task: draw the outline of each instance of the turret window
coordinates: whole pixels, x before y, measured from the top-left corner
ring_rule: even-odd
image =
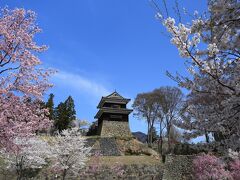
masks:
[[[122,115],[110,115],[110,118],[113,119],[122,119]]]
[[[121,108],[121,106],[119,105],[114,104],[110,107],[115,108]]]

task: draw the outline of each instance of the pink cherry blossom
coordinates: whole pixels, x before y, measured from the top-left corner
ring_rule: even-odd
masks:
[[[23,9],[18,9],[10,10],[6,8],[1,10],[0,19],[0,142],[1,146],[10,148],[12,147],[13,139],[17,136],[29,136],[35,133],[36,130],[48,127],[50,125],[50,121],[44,116],[44,111],[37,102],[42,98],[43,94],[51,85],[48,81],[48,77],[54,71],[47,70],[40,68],[41,61],[36,54],[42,52],[48,48],[44,45],[38,46],[34,40],[34,35],[42,30],[35,24],[36,14],[32,11],[27,11]]]
[[[212,155],[203,155],[196,157],[193,162],[193,168],[196,179],[201,180],[206,180],[210,179],[215,180],[223,179],[227,179],[231,180],[232,178],[229,172],[225,168],[225,163],[218,158]]]
[[[234,180],[239,180],[240,178],[240,159],[238,159],[234,160],[234,161],[230,163],[230,170],[231,172],[230,173]]]

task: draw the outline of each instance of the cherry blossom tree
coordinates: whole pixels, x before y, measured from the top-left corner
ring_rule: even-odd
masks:
[[[196,178],[200,180],[207,180],[209,179],[213,180],[224,179],[232,179],[232,178],[229,172],[225,169],[226,167],[225,163],[218,158],[212,155],[202,155],[197,157],[196,157],[193,162],[193,167],[194,173]]]
[[[76,176],[78,175],[80,168],[81,170],[84,166],[91,149],[91,147],[86,147],[85,144],[85,140],[81,135],[80,131],[76,128],[74,128],[70,129],[64,130],[55,137],[53,142],[51,146],[51,150],[53,155],[52,168],[53,172],[60,173],[61,173],[62,177],[63,180],[66,178],[67,174],[71,173],[71,175]]]
[[[240,161],[239,156],[229,156],[231,160],[226,161],[226,159],[224,162],[224,158],[219,158],[213,155],[207,154],[203,154],[198,156],[193,160],[193,172],[195,176],[196,179],[203,180],[211,179],[215,180],[219,179],[238,180],[240,177]]]
[[[225,156],[230,158],[231,159],[240,159],[240,152],[234,151],[232,149],[228,149],[228,151]]]
[[[240,159],[237,159],[232,162],[230,162],[230,173],[233,179],[236,180],[240,179]]]
[[[44,45],[38,46],[34,40],[35,35],[41,31],[39,27],[36,24],[36,14],[32,11],[27,11],[23,9],[18,9],[10,10],[6,8],[2,8],[0,15],[0,105],[0,147],[9,147],[7,148],[16,147],[11,145],[16,136],[25,136],[33,134],[36,130],[50,126],[50,121],[44,115],[46,110],[40,108],[37,102],[41,99],[43,94],[51,85],[48,81],[48,77],[54,71],[45,70],[39,66],[42,63],[36,54],[42,52],[48,48]]]
[[[229,148],[238,149],[240,145],[240,56],[240,34],[239,30],[240,18],[240,3],[236,0],[208,0],[208,11],[202,15],[195,11],[192,21],[184,23],[182,22],[176,23],[175,19],[169,16],[169,12],[167,11],[167,16],[162,13],[158,9],[157,16],[158,18],[166,28],[171,37],[171,43],[177,47],[180,56],[186,59],[185,63],[190,76],[184,77],[178,74],[175,76],[169,73],[168,74],[171,78],[178,82],[179,85],[189,90],[189,95],[186,102],[186,118],[178,122],[179,126],[190,131],[189,135],[195,136],[211,133],[215,138],[217,147],[223,147],[225,150]]]
[[[231,158],[230,159],[229,166],[230,174],[234,180],[236,180],[240,179],[240,152],[234,151],[233,151],[230,149],[229,148],[227,155],[227,157]]]
[[[27,177],[28,173],[27,169],[28,170],[33,169],[41,169],[44,165],[48,164],[47,163],[46,159],[51,157],[51,152],[48,143],[36,137],[26,138],[21,138],[17,137],[19,138],[14,139],[14,145],[16,146],[13,151],[9,151],[5,148],[1,149],[1,153],[0,154],[1,156],[4,160],[6,164],[6,169],[13,173],[17,174],[17,179],[20,180]]]

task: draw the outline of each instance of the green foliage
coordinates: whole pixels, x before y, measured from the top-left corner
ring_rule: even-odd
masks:
[[[62,130],[70,128],[72,123],[76,118],[76,113],[75,108],[74,101],[70,95],[64,103],[62,102],[59,104],[55,110],[55,123],[54,121],[55,130],[59,131],[61,132]]]
[[[48,109],[49,113],[47,116],[50,120],[53,120],[54,118],[54,94],[51,93],[49,96],[49,98],[47,102],[46,103],[45,107]]]
[[[200,145],[198,146],[194,144],[182,143],[178,143],[174,145],[173,151],[172,153],[176,155],[190,155],[202,153],[207,153],[207,151],[202,147]]]
[[[87,131],[87,136],[93,136],[98,134],[97,130],[98,132],[98,122],[96,121],[94,122],[93,122],[89,128],[88,133]]]

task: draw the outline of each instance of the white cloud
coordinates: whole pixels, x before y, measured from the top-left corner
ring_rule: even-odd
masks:
[[[92,96],[99,97],[104,96],[110,94],[110,92],[104,85],[100,83],[95,81],[96,80],[89,79],[78,74],[68,73],[70,72],[59,71],[59,72],[55,74],[53,78],[54,82],[58,85],[59,83],[62,87],[63,86],[70,88],[74,88],[75,91],[86,93]]]

